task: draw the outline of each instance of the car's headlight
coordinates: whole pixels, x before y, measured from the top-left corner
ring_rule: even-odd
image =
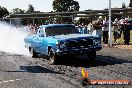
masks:
[[[65,43],[61,42],[58,44],[58,46],[60,49],[64,49],[65,47]]]
[[[94,41],[94,45],[100,45],[101,43],[101,41],[97,39],[95,40]]]

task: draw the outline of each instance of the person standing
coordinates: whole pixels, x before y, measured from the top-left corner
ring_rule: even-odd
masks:
[[[108,21],[104,20],[103,21],[103,25],[102,29],[103,33],[103,42],[104,44],[108,44],[108,30],[109,32],[108,25]]]
[[[123,31],[124,40],[124,44],[129,45],[130,39],[130,24],[127,18],[123,19],[123,21],[121,25],[122,25],[121,30],[121,34]]]
[[[113,28],[112,28],[113,30],[114,42],[116,44],[118,43],[116,42],[118,38],[119,39],[120,34],[119,33],[119,22],[117,18],[116,18],[114,22],[113,23]]]
[[[93,31],[94,36],[95,35],[99,35],[101,38],[102,34],[102,26],[103,22],[102,18],[99,18],[95,23],[94,25],[95,31]]]
[[[130,39],[130,23],[129,23],[127,18],[125,18],[124,25],[125,26],[124,29],[124,43],[127,45],[129,45]]]
[[[89,33],[89,34],[93,34],[93,31],[96,29],[94,28],[92,23],[88,24],[88,28],[87,26]]]

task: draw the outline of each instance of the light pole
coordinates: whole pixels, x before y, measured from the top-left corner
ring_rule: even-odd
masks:
[[[111,24],[111,0],[109,0],[109,46],[112,47],[112,37]]]

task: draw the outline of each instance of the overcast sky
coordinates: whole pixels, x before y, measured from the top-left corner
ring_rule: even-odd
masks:
[[[52,6],[52,4],[53,0],[0,0],[0,6],[6,7],[6,8],[10,11],[15,8],[19,8],[25,10],[28,8],[28,4],[32,4],[34,6],[35,10],[45,12],[53,11]],[[103,9],[108,8],[108,6],[109,0],[75,0],[79,2],[80,6],[80,11],[90,9]],[[119,9],[122,5],[122,3],[125,3],[127,7],[129,4],[130,0],[111,0],[112,2],[112,7],[119,7]]]

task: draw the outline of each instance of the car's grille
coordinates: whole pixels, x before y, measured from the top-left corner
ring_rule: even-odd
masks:
[[[85,46],[85,48],[93,45],[93,39],[82,39],[78,40],[67,40],[66,43],[66,47],[73,48],[84,48]]]

